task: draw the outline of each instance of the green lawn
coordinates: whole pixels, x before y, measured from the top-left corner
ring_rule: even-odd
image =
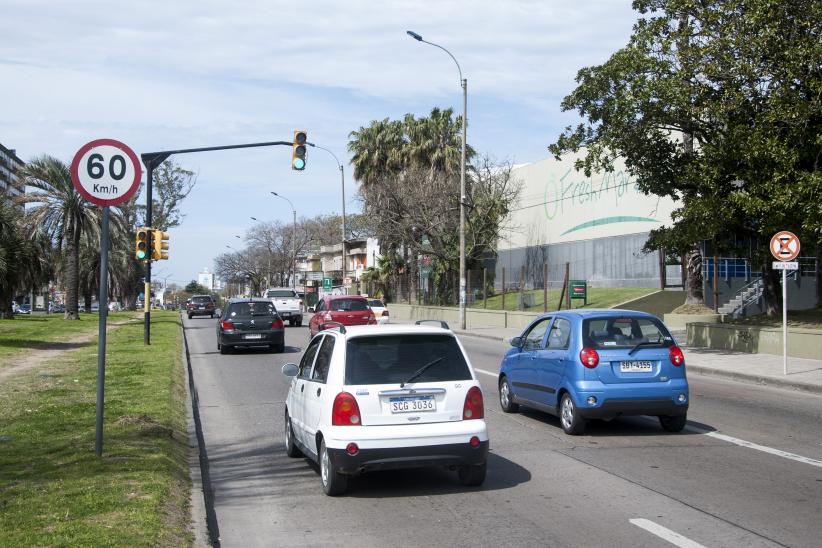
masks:
[[[8,358],[32,349],[45,349],[49,348],[64,349],[76,348],[78,345],[72,342],[76,337],[93,334],[97,337],[99,318],[98,314],[81,314],[81,319],[72,321],[63,319],[63,314],[48,314],[18,315],[12,320],[0,320],[0,364],[6,363]],[[109,313],[107,320],[109,324],[116,323],[135,317],[135,312]]]
[[[182,335],[177,313],[156,311],[152,315],[152,346],[143,346],[143,321],[134,317],[107,334],[107,351],[103,456],[99,458],[94,454],[97,352],[96,341],[43,366],[5,379],[0,386],[0,546],[189,546],[194,542],[189,532],[189,479],[188,475],[184,372],[181,355]],[[82,322],[68,323],[96,325],[87,315]],[[14,320],[11,324],[36,324]],[[37,338],[38,332],[29,332],[29,337]]]
[[[584,305],[581,299],[571,299],[572,308],[610,308],[627,301],[652,293],[657,290],[646,288],[593,288],[589,287],[587,305]],[[543,290],[524,291],[525,295],[532,294],[534,306],[525,310],[532,311],[543,311]],[[505,309],[511,311],[518,310],[519,292],[506,293],[505,304]],[[560,289],[554,289],[548,291],[548,311],[556,310],[560,297]],[[502,295],[498,294],[488,299],[486,309],[491,310],[502,310]],[[469,305],[473,308],[483,308],[483,302],[481,299]],[[565,300],[561,306],[565,309]]]

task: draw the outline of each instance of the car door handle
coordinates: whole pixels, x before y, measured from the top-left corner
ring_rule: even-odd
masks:
[[[304,392],[305,384],[301,384],[301,392]]]
[[[319,397],[321,393],[321,388],[318,387],[317,390],[316,395]]]

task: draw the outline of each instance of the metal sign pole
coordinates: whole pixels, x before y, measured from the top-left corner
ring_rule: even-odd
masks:
[[[782,288],[783,310],[783,374],[787,376],[787,338],[788,334],[787,325],[787,270],[782,269]]]
[[[102,206],[102,215],[101,246],[100,252],[101,262],[100,270],[99,295],[98,303],[99,307],[98,359],[97,384],[95,452],[98,457],[102,455],[104,399],[106,341],[106,327],[108,306],[107,267],[107,262],[109,239],[109,206]]]

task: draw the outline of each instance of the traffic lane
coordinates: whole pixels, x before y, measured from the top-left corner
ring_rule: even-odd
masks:
[[[304,476],[313,478],[314,473],[292,463],[274,464],[278,455],[282,454],[281,438],[275,432],[281,430],[285,396],[289,382],[279,371],[283,363],[299,360],[303,344],[307,337],[305,328],[286,328],[286,349],[284,353],[271,353],[264,349],[244,349],[221,356],[216,348],[216,320],[194,318],[185,322],[195,384],[198,391],[201,418],[217,518],[224,546],[259,545],[260,534],[269,534],[268,527],[257,525],[271,521],[267,509],[285,475],[291,482]]]
[[[503,415],[521,426],[535,429],[535,435],[546,437],[557,452],[671,499],[701,510],[773,542],[789,539],[788,544],[812,546],[822,531],[817,523],[818,505],[812,503],[822,500],[822,483],[819,468],[715,439],[694,430],[694,426],[708,430],[716,429],[711,423],[720,423],[722,432],[738,437],[738,432],[750,433],[752,410],[748,398],[739,395],[748,385],[699,378],[692,386],[692,392],[702,395],[689,411],[689,418],[693,421],[686,434],[674,435],[662,432],[655,418],[642,417],[590,422],[585,436],[573,437],[564,435],[557,419],[550,415],[525,409],[521,414]],[[760,442],[786,446],[784,432],[787,426],[820,411],[818,398],[800,393],[801,409],[798,415],[784,405],[784,391],[752,386],[757,391],[756,400],[762,407],[757,410],[780,427],[776,434],[760,433]],[[464,337],[463,341],[476,368],[491,363],[495,346],[489,341]],[[498,410],[496,376],[481,375],[487,410],[492,414]],[[797,448],[809,452],[818,448],[805,443]],[[498,438],[496,430],[491,433],[493,442]],[[498,366],[484,371],[497,373]]]
[[[781,388],[764,386],[699,375],[688,375],[691,401],[688,416],[690,425],[708,430],[714,430],[755,443],[802,455],[822,461],[822,396]],[[474,368],[494,375],[481,374],[486,399],[496,399],[498,392],[495,376],[498,372],[502,357],[510,347],[508,343],[463,335],[460,339],[468,354]]]

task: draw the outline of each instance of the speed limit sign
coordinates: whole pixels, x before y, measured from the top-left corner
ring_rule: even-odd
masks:
[[[74,186],[81,195],[90,202],[102,206],[118,205],[132,197],[139,187],[142,172],[139,160],[133,150],[123,143],[112,139],[98,139],[86,144],[75,154],[71,166],[71,176]]]

